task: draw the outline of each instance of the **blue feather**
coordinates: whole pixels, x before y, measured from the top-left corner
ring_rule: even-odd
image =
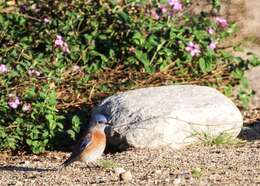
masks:
[[[84,138],[80,145],[80,151],[83,151],[87,145],[88,147],[89,143],[90,145],[91,139],[87,136],[85,137]]]
[[[91,135],[89,134],[87,135],[83,138],[81,143],[80,144],[79,148],[76,148],[72,153],[70,157],[64,162],[63,163],[62,165],[65,167],[67,166],[76,160],[76,159],[85,148],[90,144],[91,144]]]

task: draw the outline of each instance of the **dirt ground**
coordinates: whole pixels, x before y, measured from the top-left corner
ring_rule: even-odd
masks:
[[[95,164],[87,165],[81,162],[75,163],[71,166],[60,170],[59,165],[65,158],[67,154],[59,152],[52,152],[41,156],[1,157],[0,164],[0,181],[1,185],[84,185],[88,184],[105,185],[260,185],[260,141],[252,141],[242,145],[236,146],[214,147],[194,146],[176,151],[171,151],[166,149],[158,151],[144,150],[130,150],[122,153],[110,154],[105,155],[102,160]],[[130,172],[132,176],[132,180],[121,180],[119,175],[116,172],[116,167],[120,167]]]
[[[93,164],[86,165],[84,162],[77,162],[66,168],[60,170],[60,165],[70,153],[60,152],[50,152],[40,155],[30,155],[10,156],[2,153],[0,156],[0,185],[98,185],[260,185],[260,124],[258,121],[260,117],[259,110],[253,110],[255,111],[245,112],[245,126],[239,137],[246,142],[234,145],[209,146],[201,145],[194,145],[178,150],[163,149],[159,150],[135,149],[130,149],[124,152],[112,154],[105,154],[101,160]],[[129,172],[120,176],[119,172],[122,168]]]

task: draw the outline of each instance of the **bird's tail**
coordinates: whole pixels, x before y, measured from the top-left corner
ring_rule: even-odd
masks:
[[[77,160],[77,158],[73,156],[70,156],[68,159],[61,164],[62,167],[66,167],[72,163]]]

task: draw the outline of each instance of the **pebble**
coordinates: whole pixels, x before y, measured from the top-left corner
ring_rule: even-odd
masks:
[[[174,179],[173,183],[175,184],[173,185],[179,185],[180,184],[182,179],[179,177],[175,179]]]
[[[120,178],[121,180],[128,181],[132,180],[132,175],[130,171],[126,171],[120,174]]]
[[[127,171],[123,168],[119,167],[118,167],[114,169],[115,173],[115,174],[119,175]]]
[[[23,184],[23,182],[21,181],[17,181],[15,184],[15,186],[22,186]]]
[[[27,161],[20,162],[20,164],[27,165],[31,164],[30,163],[30,161],[26,160]]]

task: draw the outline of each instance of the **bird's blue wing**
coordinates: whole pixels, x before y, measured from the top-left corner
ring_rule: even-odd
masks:
[[[90,135],[86,135],[82,140],[82,141],[79,148],[80,152],[84,150],[91,142],[91,136]]]
[[[83,138],[81,140],[77,147],[72,153],[70,157],[62,164],[65,168],[67,166],[71,163],[74,162],[81,153],[86,147],[92,143],[91,138],[92,137],[90,133],[88,134]]]

